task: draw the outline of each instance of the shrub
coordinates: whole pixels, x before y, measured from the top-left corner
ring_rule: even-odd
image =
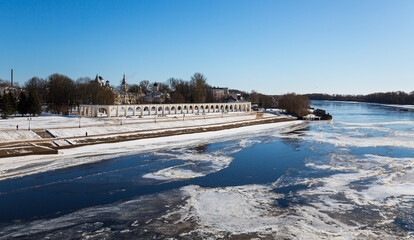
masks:
[[[304,95],[297,95],[294,93],[289,93],[280,97],[278,104],[279,108],[285,109],[287,113],[294,115],[298,117],[302,117],[308,115],[309,113],[310,101],[308,97]]]

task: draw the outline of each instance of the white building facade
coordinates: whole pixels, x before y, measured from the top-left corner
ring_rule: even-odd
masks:
[[[81,104],[79,107],[79,115],[87,117],[109,117],[132,116],[151,116],[181,114],[196,114],[217,113],[240,112],[251,112],[251,102],[232,102],[230,103],[187,103],[165,104],[142,104],[120,105],[89,105]]]

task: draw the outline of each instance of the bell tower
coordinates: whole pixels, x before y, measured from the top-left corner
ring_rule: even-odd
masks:
[[[126,81],[126,76],[124,73],[120,88],[121,91],[127,92],[128,90],[128,85]]]

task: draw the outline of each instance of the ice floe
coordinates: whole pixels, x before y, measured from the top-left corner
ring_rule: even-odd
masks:
[[[252,185],[222,188],[203,188],[193,185],[182,188],[184,195],[189,197],[184,207],[177,211],[168,213],[165,217],[174,214],[180,214],[181,218],[178,222],[193,218],[197,219],[197,223],[200,225],[198,230],[205,233],[210,233],[229,232],[233,234],[238,234],[252,232],[265,232],[272,231],[272,227],[274,227],[276,216],[281,213],[276,208],[268,208],[274,203],[277,198],[284,197],[280,194],[276,194],[270,187],[259,185]]]
[[[344,239],[377,238],[384,237],[388,239],[395,239],[393,235],[368,226],[363,223],[347,221],[326,210],[327,206],[319,203],[308,205],[298,205],[287,208],[279,208],[275,200],[286,197],[282,194],[275,193],[270,186],[260,185],[249,185],[220,188],[203,188],[199,186],[190,185],[182,188],[183,193],[187,198],[186,203],[179,209],[170,210],[161,219],[177,215],[181,217],[174,223],[178,225],[190,220],[197,222],[197,227],[191,231],[181,234],[182,237],[195,233],[201,238],[218,237],[228,237],[247,236],[264,237],[278,239]],[[335,207],[339,214],[353,209],[353,205],[329,200],[331,204],[330,208]]]
[[[203,173],[195,172],[191,170],[187,169],[184,169],[176,167],[171,167],[169,168],[163,169],[153,173],[144,174],[143,177],[146,178],[150,178],[158,180],[180,179],[186,179],[204,176],[206,175]]]
[[[320,130],[309,131],[303,132],[303,134],[290,135],[286,137],[294,137],[309,141],[313,141],[332,144],[338,147],[393,147],[414,148],[414,132],[410,131],[396,130],[384,126],[405,124],[408,122],[368,123],[342,123],[334,122],[336,123],[324,124]],[[410,124],[414,124],[414,122],[409,122]]]

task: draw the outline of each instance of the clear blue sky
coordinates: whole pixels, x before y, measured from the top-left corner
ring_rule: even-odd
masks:
[[[37,1],[0,0],[0,79],[10,80],[10,68],[14,69],[16,81],[22,84],[33,76],[45,78],[54,73],[64,74],[74,79],[86,76],[93,78],[97,73],[118,86],[124,72],[128,77],[128,83],[137,83],[142,80],[163,82],[171,77],[187,79],[195,72],[204,73],[210,85],[235,88],[247,91],[254,90],[269,94],[279,94],[288,92],[307,93],[315,92],[356,94],[373,92],[402,90],[407,92],[414,91],[414,0],[317,1],[257,0],[245,1],[241,0],[145,1],[69,1]]]

